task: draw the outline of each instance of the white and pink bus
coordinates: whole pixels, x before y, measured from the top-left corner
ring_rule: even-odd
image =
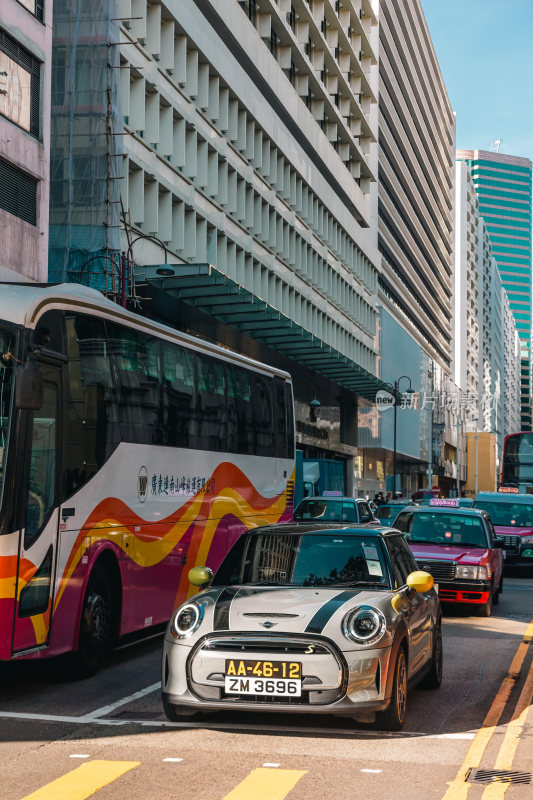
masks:
[[[68,284],[52,286],[0,283],[0,660],[47,657],[71,651],[78,674],[92,674],[110,646],[161,626],[190,591],[187,571],[198,563],[215,567],[244,529],[291,518],[294,486],[294,427],[291,376],[241,355],[128,312],[89,288]]]

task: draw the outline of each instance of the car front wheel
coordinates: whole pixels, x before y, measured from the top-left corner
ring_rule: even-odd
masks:
[[[165,714],[168,720],[174,722],[190,722],[198,720],[202,715],[201,713],[190,710],[186,707],[170,703],[163,694],[162,701]]]
[[[389,707],[383,711],[377,713],[375,726],[380,730],[399,731],[404,727],[407,702],[407,663],[405,650],[402,646],[398,653],[394,667],[394,676],[393,680],[391,701]]]
[[[482,617],[490,617],[492,612],[493,596],[492,587],[489,591],[489,595],[486,602],[478,606],[477,611],[477,616]]]

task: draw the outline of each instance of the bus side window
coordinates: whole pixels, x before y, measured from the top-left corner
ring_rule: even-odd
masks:
[[[29,474],[28,495],[24,544],[25,548],[30,547],[42,530],[56,503],[57,438],[57,419],[58,395],[57,384],[47,381],[45,373],[44,388],[44,401],[41,410],[33,412],[33,416],[31,450],[29,462]]]
[[[274,447],[273,426],[273,412],[271,390],[271,381],[259,374],[255,373],[251,373],[252,395],[252,404],[254,416],[254,428],[256,439],[256,444],[255,453],[260,456],[268,456],[272,455]]]
[[[199,400],[198,414],[200,418],[200,422],[196,447],[204,450],[227,451],[226,388],[225,368],[224,364],[206,356],[200,355],[197,358],[197,392]]]
[[[194,367],[195,355],[192,351],[174,344],[163,341],[161,345],[161,355],[163,402],[163,444],[175,447],[190,447],[195,434],[195,400],[195,371]]]
[[[68,376],[65,403],[65,427],[63,499],[69,497],[85,484],[103,464],[118,442],[112,426],[108,423],[107,412],[111,391],[111,376],[104,324],[102,320],[88,316],[66,317],[66,336],[68,359]]]
[[[114,387],[112,395],[112,405],[113,419],[118,422],[120,430],[120,441],[141,444],[162,444],[162,426],[160,422],[161,390],[159,375],[159,341],[140,332],[112,323],[106,323],[114,380]]]
[[[254,440],[252,401],[250,382],[250,373],[234,365],[226,365],[227,391],[227,446],[229,452],[244,454],[253,454]]]

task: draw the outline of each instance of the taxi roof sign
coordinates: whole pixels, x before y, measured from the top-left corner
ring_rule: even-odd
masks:
[[[338,497],[342,497],[343,496],[343,492],[342,491],[332,490],[324,490],[322,496]]]
[[[459,508],[459,500],[455,498],[435,498],[429,501],[429,505],[434,506],[454,508]]]
[[[511,493],[515,494],[519,493],[519,489],[516,487],[502,486],[498,488],[498,492],[501,493]]]

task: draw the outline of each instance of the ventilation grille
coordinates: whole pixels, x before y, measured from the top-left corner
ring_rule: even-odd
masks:
[[[467,774],[466,781],[472,783],[481,783],[485,784],[494,782],[522,784],[531,784],[532,774],[527,772],[521,772],[505,770],[495,770],[471,769]]]

